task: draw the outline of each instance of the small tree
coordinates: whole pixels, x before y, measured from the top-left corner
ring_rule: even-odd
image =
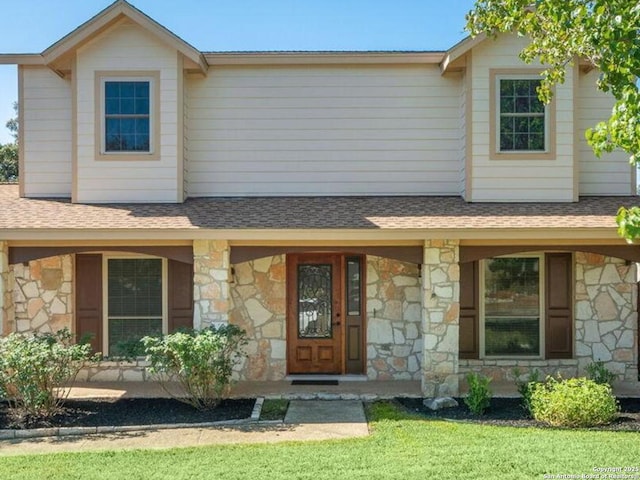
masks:
[[[4,145],[0,144],[0,182],[14,182],[18,180],[19,171],[18,152],[18,132],[19,128],[18,115],[18,103],[14,102],[13,108],[16,116],[8,120],[5,125],[10,132],[14,139],[14,143],[8,143]]]
[[[0,145],[0,182],[14,182],[18,180],[18,144],[12,144]]]
[[[179,332],[159,337],[144,337],[142,340],[147,358],[151,365],[149,370],[171,396],[201,410],[214,408],[228,391],[230,384],[233,367],[243,353],[241,348],[247,343],[245,331],[234,325],[224,325],[219,327],[212,327],[199,331]],[[174,392],[167,384],[172,381],[178,382],[182,390],[181,395]]]

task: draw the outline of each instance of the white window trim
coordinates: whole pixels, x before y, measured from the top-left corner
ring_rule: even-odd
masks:
[[[496,92],[494,109],[495,109],[495,149],[495,154],[520,155],[543,154],[550,154],[550,134],[551,136],[550,122],[551,122],[548,103],[544,105],[544,126],[545,146],[544,150],[501,150],[500,145],[500,127],[501,123],[500,106],[500,80],[541,80],[540,75],[534,74],[496,74],[494,79],[495,83],[494,87]]]
[[[485,269],[486,259],[480,260],[479,269],[480,298],[479,307],[479,323],[480,329],[479,333],[480,353],[480,359],[484,359],[499,360],[503,359],[508,360],[542,360],[545,356],[545,328],[544,330],[546,316],[545,305],[545,290],[546,284],[545,257],[545,253],[528,253],[524,254],[505,255],[491,258],[539,258],[539,310],[540,314],[539,323],[539,336],[540,340],[539,349],[539,355],[535,356],[510,355],[508,356],[490,356],[486,355],[485,342]]]
[[[162,334],[168,334],[168,262],[166,258],[147,255],[135,254],[127,254],[119,253],[117,254],[106,254],[102,255],[102,299],[103,311],[102,315],[103,319],[103,341],[102,352],[105,357],[109,356],[109,335],[108,296],[108,261],[111,259],[158,259],[162,260]]]

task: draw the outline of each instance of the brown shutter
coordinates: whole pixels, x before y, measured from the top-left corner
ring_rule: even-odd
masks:
[[[76,337],[79,342],[88,338],[94,352],[102,351],[103,312],[102,299],[103,292],[102,283],[102,256],[98,254],[84,254],[76,256],[75,268],[76,300]]]
[[[193,281],[194,277],[193,272],[193,265],[169,259],[168,262],[168,324],[169,334],[181,328],[193,328]]]
[[[460,318],[459,341],[459,357],[462,359],[475,359],[479,358],[479,261],[460,263]]]
[[[545,347],[547,359],[553,359],[572,358],[573,352],[572,291],[572,253],[548,253],[546,257],[546,290],[545,294],[546,302]]]

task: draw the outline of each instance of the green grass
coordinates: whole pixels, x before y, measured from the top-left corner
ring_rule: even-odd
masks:
[[[260,417],[260,420],[283,420],[287,410],[289,404],[288,400],[282,399],[266,399],[263,404]]]
[[[370,437],[335,441],[287,443],[266,445],[236,445],[156,451],[116,451],[35,456],[0,457],[0,477],[14,480],[46,478],[67,479],[139,479],[146,478],[180,480],[185,479],[245,479],[249,478],[278,479],[428,479],[541,479],[545,473],[558,474],[592,473],[595,466],[639,466],[640,444],[637,433],[497,427],[451,422],[425,420],[405,412],[388,403],[375,403],[367,411],[373,431]]]

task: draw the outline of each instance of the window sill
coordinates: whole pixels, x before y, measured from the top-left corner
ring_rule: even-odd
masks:
[[[150,152],[136,153],[130,152],[124,153],[106,153],[98,152],[96,155],[96,160],[101,161],[153,161],[160,160],[160,156],[158,152],[148,153]]]
[[[551,151],[544,152],[538,151],[506,151],[504,152],[493,152],[489,155],[491,160],[520,160],[518,161],[527,160],[555,160],[556,158],[555,152]]]
[[[521,357],[519,358],[494,358],[474,359],[459,359],[459,366],[467,367],[480,366],[492,366],[515,367],[533,367],[556,366],[577,366],[578,360],[574,358],[572,359],[555,359],[531,358],[525,359]]]

